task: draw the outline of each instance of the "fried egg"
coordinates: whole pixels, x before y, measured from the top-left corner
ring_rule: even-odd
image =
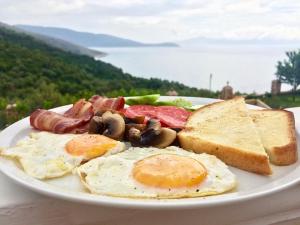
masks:
[[[165,149],[151,148],[141,148],[133,147],[121,153],[105,157],[96,158],[77,168],[77,172],[82,182],[91,193],[110,196],[134,198],[172,198],[195,197],[219,194],[233,189],[236,185],[236,180],[235,176],[222,161],[211,155],[205,154],[198,154],[186,151],[177,147],[172,146]]]
[[[124,143],[117,141],[101,135],[91,134],[57,134],[46,132],[39,132],[35,133],[31,133],[30,136],[20,141],[13,147],[5,148],[0,151],[0,155],[17,159],[20,163],[26,173],[31,176],[40,179],[44,179],[58,177],[62,176],[70,172],[82,163],[96,157],[110,155],[124,150],[125,146]]]

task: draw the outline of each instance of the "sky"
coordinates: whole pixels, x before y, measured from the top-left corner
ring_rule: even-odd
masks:
[[[0,21],[10,24],[21,24],[64,27],[82,31],[110,34],[146,42],[177,41],[198,37],[239,40],[240,39],[265,39],[288,40],[300,40],[300,0],[0,0]]]

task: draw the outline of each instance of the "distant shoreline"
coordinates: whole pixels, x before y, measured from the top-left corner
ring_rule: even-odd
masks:
[[[108,55],[108,53],[104,53],[106,54],[102,54],[93,56],[94,59],[96,60],[100,60]]]
[[[135,46],[113,46],[109,47],[107,46],[97,47],[93,46],[87,47],[87,48],[95,53],[93,56],[95,59],[99,59],[105,57],[109,55],[109,53],[97,50],[97,48],[103,48],[101,49],[110,48],[154,48],[179,48],[182,46],[178,45],[174,46],[168,45],[158,45],[153,44],[153,45]]]
[[[99,52],[98,54],[94,54],[93,57],[93,58],[97,60],[97,59],[105,57],[109,54],[105,52]]]

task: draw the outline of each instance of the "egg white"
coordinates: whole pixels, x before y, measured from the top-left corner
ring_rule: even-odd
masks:
[[[172,198],[195,197],[219,194],[233,189],[236,185],[236,180],[235,176],[222,161],[211,155],[205,154],[196,154],[173,146],[165,149],[149,148],[139,148],[133,147],[119,154],[94,159],[76,169],[82,182],[91,193],[118,197],[139,198]],[[132,172],[135,162],[150,156],[158,154],[172,154],[190,157],[202,163],[202,165],[207,169],[207,176],[203,182],[196,186],[183,188],[171,188],[171,189],[151,187],[142,184],[133,179]]]
[[[65,146],[67,142],[81,134],[56,134],[48,132],[36,132],[30,134],[29,137],[19,141],[14,147],[4,148],[0,151],[0,155],[8,157],[17,159],[20,163],[26,173],[31,176],[40,179],[45,179],[59,177],[71,172],[74,168],[80,165],[84,160],[82,156],[75,156],[70,154],[65,150]],[[123,143],[119,142],[114,148],[108,150],[103,156],[117,153],[124,150],[125,147]]]

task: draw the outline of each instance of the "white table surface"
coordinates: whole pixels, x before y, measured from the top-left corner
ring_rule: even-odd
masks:
[[[231,224],[246,225],[283,224],[287,225],[300,224],[300,183],[286,190],[273,194],[259,198],[250,200],[240,203],[236,203],[224,206],[202,208],[191,210],[152,210],[113,208],[95,206],[80,204],[52,198],[38,194],[14,183],[0,173],[0,225],[86,225],[115,225],[119,224],[126,225],[162,225],[173,225],[182,224],[186,225],[201,224]],[[293,108],[288,110],[300,115],[300,108]],[[296,123],[300,123],[300,116],[296,117]]]

